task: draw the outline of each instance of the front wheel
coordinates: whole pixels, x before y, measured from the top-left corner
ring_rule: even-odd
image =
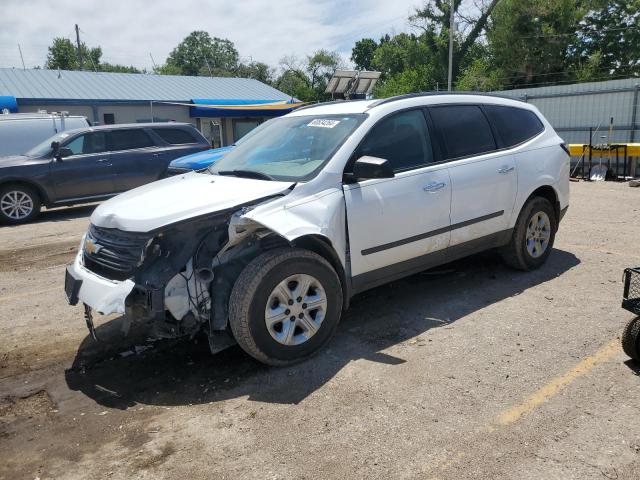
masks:
[[[551,253],[557,229],[557,220],[553,206],[546,198],[538,197],[533,197],[526,202],[521,211],[513,231],[509,244],[502,249],[502,256],[506,263],[514,268],[527,271],[538,268],[543,264]]]
[[[39,214],[41,206],[40,198],[37,192],[31,187],[24,185],[9,185],[0,187],[0,222],[11,224],[18,224],[28,222],[32,220]]]
[[[266,251],[248,264],[235,282],[229,301],[229,321],[234,337],[243,350],[258,360],[269,365],[283,366],[306,359],[326,344],[336,330],[343,308],[343,296],[340,281],[334,269],[324,258],[310,251],[295,248]]]

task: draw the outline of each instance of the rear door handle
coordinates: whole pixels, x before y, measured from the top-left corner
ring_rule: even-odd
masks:
[[[433,193],[438,191],[445,187],[447,185],[443,182],[431,182],[423,187],[424,192]]]
[[[101,158],[103,159],[99,159],[98,158],[97,163],[105,163],[109,161],[109,159],[107,158]]]
[[[502,174],[506,174],[511,172],[514,171],[515,167],[513,166],[501,166],[503,167],[499,168],[498,173]]]

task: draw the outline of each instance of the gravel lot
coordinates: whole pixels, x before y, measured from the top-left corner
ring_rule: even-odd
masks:
[[[45,212],[37,224],[0,228],[0,479],[168,478],[341,478],[640,479],[640,365],[627,360],[619,348],[619,333],[630,315],[620,308],[622,269],[640,263],[640,190],[621,184],[573,183],[570,209],[557,236],[555,250],[543,269],[525,274],[505,268],[493,253],[483,254],[357,296],[328,348],[308,362],[286,369],[267,368],[247,357],[237,346],[212,357],[203,340],[147,343],[142,325],[123,341],[119,333],[120,318],[99,319],[100,344],[88,339],[80,308],[66,305],[63,292],[63,266],[71,260],[88,221],[92,206]]]

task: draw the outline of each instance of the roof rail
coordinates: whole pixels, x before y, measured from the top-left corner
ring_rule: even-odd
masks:
[[[324,102],[319,102],[303,106],[296,109],[294,110],[296,111],[300,111],[302,110],[320,106],[330,105],[348,102],[353,102],[368,101],[370,100],[362,99],[348,100],[342,99],[338,99],[340,100],[336,100]]]
[[[430,91],[432,92],[417,92],[385,98],[372,103],[367,108],[367,110],[385,104],[400,100],[421,97],[460,95],[486,96],[502,98],[519,101],[523,101],[520,99],[490,92],[458,92],[456,91],[448,92],[435,91],[437,92]]]

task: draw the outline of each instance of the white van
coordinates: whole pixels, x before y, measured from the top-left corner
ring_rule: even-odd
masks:
[[[71,116],[65,113],[57,113],[32,113],[0,114],[0,157],[23,154],[46,139],[62,131],[86,127],[91,125],[85,116]]]

